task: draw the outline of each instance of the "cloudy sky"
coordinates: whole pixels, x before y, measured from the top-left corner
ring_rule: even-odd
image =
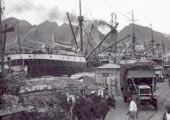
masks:
[[[131,12],[133,9],[135,15],[136,23],[142,25],[146,26],[150,26],[151,23],[152,25],[154,30],[156,30],[165,33],[170,33],[170,1],[168,0],[82,0],[82,10],[83,14],[86,18],[87,19],[101,19],[106,21],[109,22],[111,21],[111,12],[115,12],[117,15],[117,20],[119,23],[119,30],[130,23],[131,16]],[[28,20],[30,23],[34,24],[38,24],[46,20],[55,21],[59,22],[61,25],[62,21],[66,21],[65,16],[65,12],[69,12],[74,15],[78,15],[78,0],[3,0],[3,5],[6,9],[5,8],[4,14],[5,18],[10,17],[16,17],[20,19]]]

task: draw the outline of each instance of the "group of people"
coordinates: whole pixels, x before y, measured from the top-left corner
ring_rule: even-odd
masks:
[[[76,96],[68,94],[68,93],[66,94],[68,103],[70,104],[72,101],[72,105],[70,105],[69,115],[73,118],[78,117],[78,120],[87,120],[85,119],[91,120],[100,118],[100,119],[104,120],[106,116],[108,111],[112,108],[116,109],[115,108],[116,106],[116,102],[113,95],[111,96],[101,91],[103,90],[93,91],[89,94],[86,94],[83,88],[80,92],[80,95]]]

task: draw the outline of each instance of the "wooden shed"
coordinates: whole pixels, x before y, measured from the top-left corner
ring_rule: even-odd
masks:
[[[115,64],[111,63],[107,63],[109,64],[106,64],[102,66],[96,68],[95,73],[95,78],[98,85],[100,85],[110,88],[108,89],[112,91],[112,89],[114,86],[117,90],[120,82],[120,65]]]

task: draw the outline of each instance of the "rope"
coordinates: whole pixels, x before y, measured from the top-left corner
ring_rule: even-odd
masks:
[[[86,4],[88,8],[87,10],[88,10],[90,15],[92,19],[94,19],[93,15],[91,11],[91,9],[87,1]]]
[[[85,16],[88,17],[88,14],[87,9],[85,4],[83,4],[84,9],[85,13]]]
[[[87,54],[88,46],[89,44],[92,48],[92,45],[90,43],[90,39],[91,35],[90,37],[91,33],[90,35],[88,34],[86,29],[84,25],[83,26],[85,29],[84,28],[85,32],[85,33],[87,37],[87,42],[86,49],[85,54],[86,52],[85,57]]]
[[[77,16],[76,14],[77,10],[76,12],[77,8],[76,1],[78,0],[74,0],[74,6],[75,10],[74,13],[75,11],[74,15]]]
[[[118,11],[121,15],[128,19],[129,19],[131,18],[124,13],[119,10],[114,6],[111,4],[106,0],[103,1],[112,9],[113,8]]]
[[[19,23],[17,24],[18,28],[18,32],[17,30],[18,34],[18,38],[17,41],[18,39],[18,44],[20,48],[19,47],[20,50],[20,54],[21,52],[20,56],[21,61],[22,59],[22,70],[24,67],[24,60],[22,58],[21,53],[22,55],[22,47],[20,41],[20,36],[19,31],[20,33],[19,28]]]

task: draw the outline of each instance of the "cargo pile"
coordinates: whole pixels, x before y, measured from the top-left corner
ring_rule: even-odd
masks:
[[[68,77],[45,77],[41,78],[29,79],[25,80],[25,79],[18,78],[19,80],[23,84],[19,84],[20,82],[15,82],[18,84],[20,85],[18,92],[18,96],[15,97],[9,96],[11,99],[8,99],[10,104],[11,101],[13,105],[14,101],[15,103],[15,107],[20,109],[21,112],[22,110],[27,113],[24,114],[29,114],[32,112],[38,114],[39,114],[39,118],[33,118],[36,119],[42,119],[40,120],[47,119],[51,119],[49,120],[56,119],[64,120],[68,117],[66,113],[67,113],[68,109],[67,102],[67,98],[66,93],[72,94],[76,96],[80,95],[80,90],[83,89],[88,89],[88,86],[95,86],[94,89],[98,88],[93,84],[96,84],[94,80],[86,76],[82,78],[80,79],[82,80],[73,80]],[[92,91],[92,88],[86,91]],[[12,110],[14,106],[11,106]],[[13,99],[12,98],[17,98],[15,99],[11,100]],[[18,106],[22,106],[23,107],[18,107]]]

